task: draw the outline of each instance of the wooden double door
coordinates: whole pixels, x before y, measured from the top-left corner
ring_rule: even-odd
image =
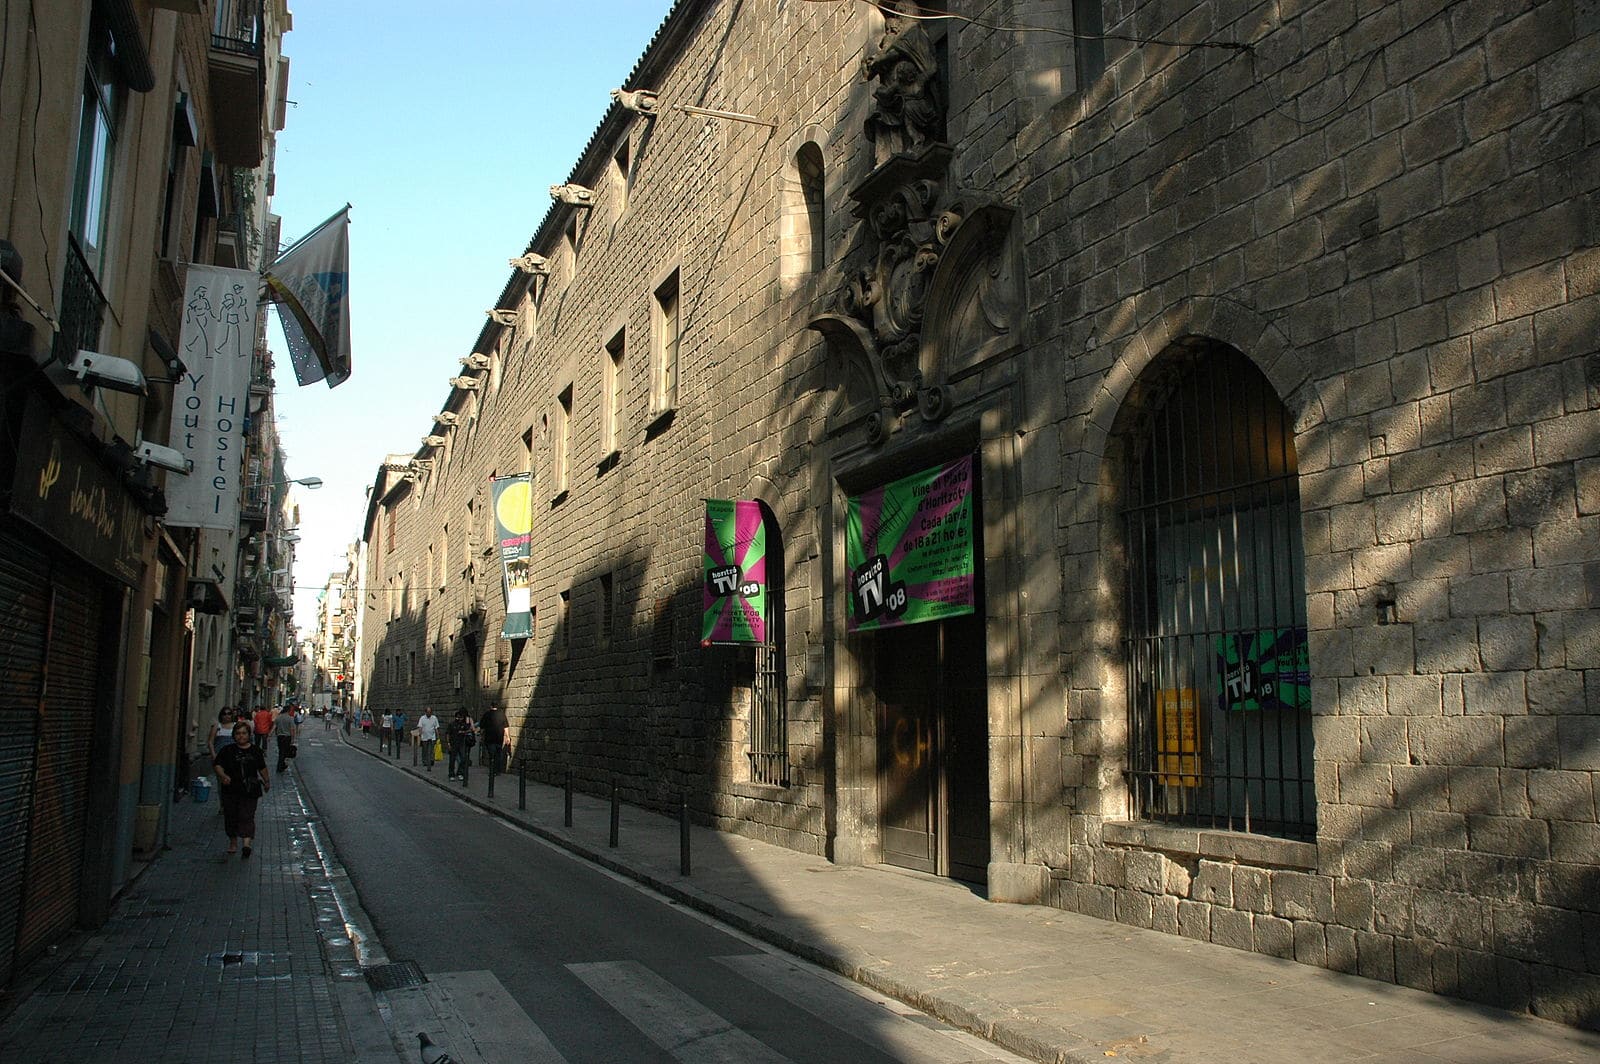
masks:
[[[987,701],[982,619],[976,615],[880,631],[876,636],[877,774],[881,849],[885,862],[978,884],[985,883],[990,851]]]

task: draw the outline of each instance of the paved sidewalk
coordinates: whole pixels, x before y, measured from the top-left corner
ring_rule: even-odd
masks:
[[[227,843],[215,791],[206,803],[173,804],[168,848],[125,891],[106,926],[64,942],[60,954],[28,969],[16,1008],[0,1022],[0,1060],[10,1064],[233,1064],[256,1061],[344,1064],[396,1064],[398,1059],[361,971],[361,956],[332,885],[341,874],[291,771],[274,777],[273,791],[258,805],[257,836],[250,860],[224,856]]]
[[[572,829],[565,828],[563,790],[529,782],[522,811],[517,775],[500,775],[490,798],[487,773],[474,765],[468,787],[448,781],[444,763],[424,773],[404,747],[401,758],[384,757],[399,770],[454,793],[553,842],[743,930],[1038,1061],[1083,1064],[1120,1058],[1178,1064],[1254,1062],[1404,1064],[1600,1061],[1600,1035],[1388,984],[1041,907],[991,904],[957,883],[887,869],[849,867],[706,828],[691,828],[692,875],[681,876],[678,821],[624,806],[617,848],[609,848],[609,804],[605,799],[575,794]],[[377,758],[378,743],[356,734],[348,741]]]

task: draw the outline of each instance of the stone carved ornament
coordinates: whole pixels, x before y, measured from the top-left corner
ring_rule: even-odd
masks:
[[[879,83],[873,94],[874,105],[865,122],[865,133],[878,147],[880,156],[915,151],[943,139],[945,102],[941,98],[939,74],[933,43],[921,21],[892,13],[885,7],[885,29],[875,48],[863,59],[863,77]],[[916,3],[901,4],[908,14],[919,14]]]
[[[851,192],[857,216],[867,221],[869,264],[857,268],[828,311],[809,322],[844,362],[839,412],[866,409],[866,433],[874,444],[887,437],[895,413],[916,407],[924,419],[935,422],[949,413],[951,400],[942,378],[954,344],[968,357],[993,350],[995,336],[1015,336],[1015,275],[1002,264],[1012,210],[989,195],[951,187],[948,172],[952,151],[942,140],[945,115],[933,44],[921,22],[886,12],[886,29],[876,48],[863,62],[863,78],[878,83],[864,131],[876,144],[878,167]],[[937,334],[924,336],[926,324]]]

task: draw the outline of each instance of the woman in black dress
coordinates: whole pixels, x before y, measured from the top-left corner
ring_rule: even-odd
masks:
[[[219,799],[223,810],[225,829],[229,839],[228,855],[236,852],[236,847],[242,843],[242,859],[250,858],[255,830],[255,813],[258,799],[268,791],[271,783],[264,754],[252,741],[251,726],[241,720],[232,727],[233,743],[223,748],[214,761],[214,770],[219,782]]]

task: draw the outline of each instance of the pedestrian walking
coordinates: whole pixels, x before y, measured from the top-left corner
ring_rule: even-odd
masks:
[[[504,771],[504,750],[508,728],[506,714],[498,706],[492,705],[480,718],[479,727],[484,746],[484,763],[492,774],[498,774]]]
[[[299,725],[293,713],[286,712],[278,715],[274,725],[274,733],[277,739],[278,755],[276,771],[280,773],[284,772],[288,766],[288,761],[296,756],[296,739],[299,733]]]
[[[264,750],[273,726],[275,715],[271,709],[258,704],[253,714],[252,721],[253,740],[257,746]]]
[[[229,840],[228,854],[241,851],[242,859],[248,859],[252,851],[252,842],[256,832],[255,817],[257,801],[270,790],[270,779],[265,758],[260,748],[252,743],[252,726],[242,721],[235,724],[232,733],[232,743],[223,749],[214,762],[214,770],[219,782],[219,802],[223,811],[225,830]]]
[[[392,741],[394,716],[392,712],[386,712],[381,715],[380,722],[380,752],[387,752],[388,744]]]
[[[217,719],[210,727],[206,742],[206,751],[214,761],[223,747],[232,744],[232,728],[236,718],[234,708],[225,706],[218,712]]]
[[[370,735],[373,721],[370,711],[364,710],[361,712],[360,725],[364,736]]]
[[[476,742],[476,727],[465,709],[461,708],[457,710],[447,732],[450,756],[450,780],[460,779],[464,787],[468,781],[468,773],[471,757],[471,751]]]
[[[435,749],[439,734],[440,721],[430,706],[425,708],[419,719],[417,729],[418,738],[422,748],[422,761],[427,771],[431,772],[435,758]]]
[[[403,711],[395,711],[393,725],[393,745],[390,752],[397,755],[404,742],[406,737],[405,727],[406,723],[406,717]]]

